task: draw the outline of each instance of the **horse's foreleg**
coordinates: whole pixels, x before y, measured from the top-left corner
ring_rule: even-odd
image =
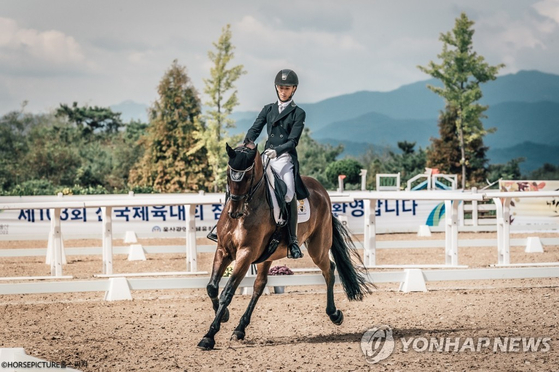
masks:
[[[254,289],[252,297],[250,302],[238,325],[234,331],[231,339],[243,340],[245,336],[245,331],[246,327],[250,324],[251,316],[257,303],[265,288],[267,283],[268,272],[272,262],[266,262],[268,261],[262,263],[257,266],[257,274],[254,285]]]
[[[219,301],[218,297],[220,280],[221,280],[225,271],[229,265],[233,261],[229,255],[225,254],[223,250],[218,248],[215,253],[211,276],[208,284],[206,288],[209,296],[212,302],[214,312],[217,312],[219,305]],[[227,322],[229,318],[229,313],[227,310],[220,321]]]
[[[215,344],[215,335],[219,332],[222,319],[228,311],[227,307],[231,302],[234,294],[237,288],[244,277],[250,266],[250,261],[247,255],[243,257],[238,254],[235,267],[232,274],[224,288],[219,298],[218,307],[213,321],[208,332],[199,343],[198,347],[205,350],[210,350],[214,348]]]

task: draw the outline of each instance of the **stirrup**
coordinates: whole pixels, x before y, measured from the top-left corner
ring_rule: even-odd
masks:
[[[211,230],[207,235],[206,237],[210,240],[211,240],[217,243],[218,242],[218,238],[217,234],[214,233],[215,228],[216,230],[217,225],[214,225],[214,226]]]

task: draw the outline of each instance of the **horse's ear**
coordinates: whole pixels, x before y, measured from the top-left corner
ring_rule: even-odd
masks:
[[[236,153],[233,148],[230,147],[228,143],[226,143],[226,150],[228,154],[228,155],[230,158],[234,158],[236,157]]]

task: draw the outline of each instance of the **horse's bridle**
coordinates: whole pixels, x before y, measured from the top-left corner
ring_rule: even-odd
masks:
[[[239,195],[230,193],[229,190],[229,186],[227,183],[227,195],[231,200],[235,202],[239,202],[244,200],[245,205],[249,203],[256,192],[260,187],[262,185],[265,178],[264,176],[269,163],[269,159],[263,169],[263,173],[259,181],[254,186],[254,177],[251,178],[249,189],[247,193]],[[243,179],[245,174],[253,169],[255,165],[255,161],[251,166],[244,170],[236,170],[229,166],[229,173],[231,181],[236,182],[241,182]],[[241,214],[237,217],[230,215],[233,218],[238,218],[244,214]]]

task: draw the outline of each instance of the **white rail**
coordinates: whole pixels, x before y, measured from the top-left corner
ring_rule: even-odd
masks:
[[[117,207],[183,205],[187,206],[186,223],[186,272],[198,272],[196,259],[197,255],[195,218],[194,213],[196,205],[224,203],[224,194],[157,194],[155,195],[112,195],[90,196],[40,197],[27,197],[23,198],[5,197],[0,198],[0,209],[51,209],[51,230],[49,235],[50,247],[47,254],[51,264],[51,276],[63,278],[62,265],[65,257],[60,229],[60,210],[64,208],[102,208],[103,214],[102,246],[103,264],[102,275],[112,275],[112,268],[113,242],[111,214],[112,208]],[[460,202],[478,202],[492,199],[495,203],[497,212],[497,245],[499,256],[497,265],[510,265],[510,203],[513,198],[526,198],[559,197],[559,191],[475,193],[450,190],[448,191],[399,191],[395,192],[367,191],[352,192],[347,194],[330,194],[333,202],[351,202],[363,199],[365,208],[364,223],[364,235],[365,265],[369,267],[376,267],[376,234],[375,207],[377,200],[439,200],[445,202],[445,267],[459,267],[458,250],[459,206]]]

